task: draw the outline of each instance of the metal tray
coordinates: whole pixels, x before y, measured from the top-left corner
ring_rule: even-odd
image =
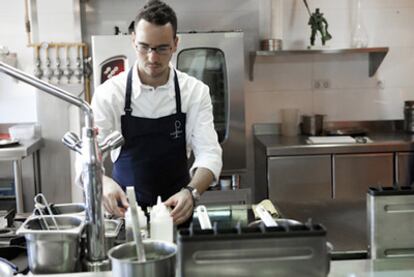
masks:
[[[0,139],[0,147],[5,147],[14,146],[19,144],[19,140],[11,139]]]

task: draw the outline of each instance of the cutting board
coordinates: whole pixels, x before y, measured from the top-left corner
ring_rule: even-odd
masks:
[[[312,136],[308,138],[308,143],[311,144],[352,144],[356,143],[356,141],[353,137],[349,136]]]

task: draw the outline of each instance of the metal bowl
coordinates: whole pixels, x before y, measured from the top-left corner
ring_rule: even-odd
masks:
[[[112,277],[133,277],[137,276],[156,277],[175,277],[177,247],[175,244],[163,241],[151,240],[143,241],[147,260],[146,262],[138,262],[136,253],[135,242],[124,243],[109,250],[108,255],[112,263]]]

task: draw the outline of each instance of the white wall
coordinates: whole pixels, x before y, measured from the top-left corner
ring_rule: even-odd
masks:
[[[381,0],[363,0],[363,20],[369,36],[369,46],[374,47],[389,46],[390,51],[374,77],[368,78],[368,56],[364,54],[298,56],[294,57],[262,59],[255,63],[254,81],[246,83],[248,119],[248,124],[256,122],[280,122],[280,107],[297,107],[304,113],[326,113],[328,121],[403,119],[403,100],[414,99],[414,81],[412,74],[414,67],[414,34],[411,29],[414,24],[414,1],[406,0],[393,1]],[[329,22],[329,29],[334,38],[328,42],[328,48],[350,47],[354,10],[354,2],[350,0],[314,0],[308,2],[312,10],[318,6]],[[301,0],[291,1],[284,0],[283,42],[286,49],[302,48],[307,47],[311,29],[307,25],[308,16]],[[329,89],[313,89],[314,80],[327,80],[331,84]],[[263,109],[256,109],[263,106],[269,108]]]
[[[0,123],[38,122],[41,126],[45,145],[40,154],[42,188],[47,198],[54,202],[71,202],[71,171],[70,152],[61,142],[62,135],[73,126],[70,121],[79,121],[76,111],[71,112],[69,105],[61,100],[46,94],[23,83],[13,80],[8,77],[0,76]],[[34,36],[33,43],[48,42],[81,42],[81,32],[79,22],[79,9],[78,0],[37,0],[31,2],[36,3],[37,17],[37,24],[31,25]],[[1,7],[8,7],[0,10],[0,45],[5,45],[13,52],[17,52],[19,68],[32,74],[34,66],[34,49],[27,46],[27,38],[24,27],[24,1],[10,1],[0,0]],[[32,163],[31,159],[25,159],[23,164],[24,174],[24,198],[25,210],[31,210],[33,206],[33,188]],[[71,83],[67,85],[67,79],[63,78],[62,82],[58,84],[53,79],[52,83],[77,96],[83,91],[83,84],[79,84],[72,78]],[[0,169],[0,177],[11,176],[10,166],[2,162]],[[55,65],[54,49],[49,52],[53,69]],[[73,48],[70,53],[73,69],[76,52]],[[45,70],[45,51],[41,50],[42,63],[42,69]],[[62,65],[66,56],[61,52]]]
[[[14,1],[0,0],[0,27],[0,46],[6,46],[10,52],[17,53],[18,63],[18,68],[25,70],[27,72],[32,72],[32,68],[33,52],[31,48],[26,47],[27,41],[24,32],[24,1]],[[4,123],[33,122],[37,122],[35,89],[22,83],[18,83],[10,78],[0,73],[0,124]]]

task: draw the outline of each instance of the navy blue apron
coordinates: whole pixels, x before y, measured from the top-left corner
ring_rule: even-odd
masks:
[[[147,207],[156,204],[157,196],[160,195],[163,202],[189,183],[190,179],[186,151],[186,133],[185,135],[186,114],[181,112],[181,104],[180,89],[176,72],[174,71],[174,78],[176,109],[176,113],[171,115],[153,119],[132,116],[131,102],[132,84],[132,79],[133,69],[128,72],[125,102],[125,115],[121,116],[121,127],[125,142],[121,149],[120,155],[114,164],[113,171],[113,179],[120,184],[123,189],[127,186],[134,186],[138,203],[145,211]]]

